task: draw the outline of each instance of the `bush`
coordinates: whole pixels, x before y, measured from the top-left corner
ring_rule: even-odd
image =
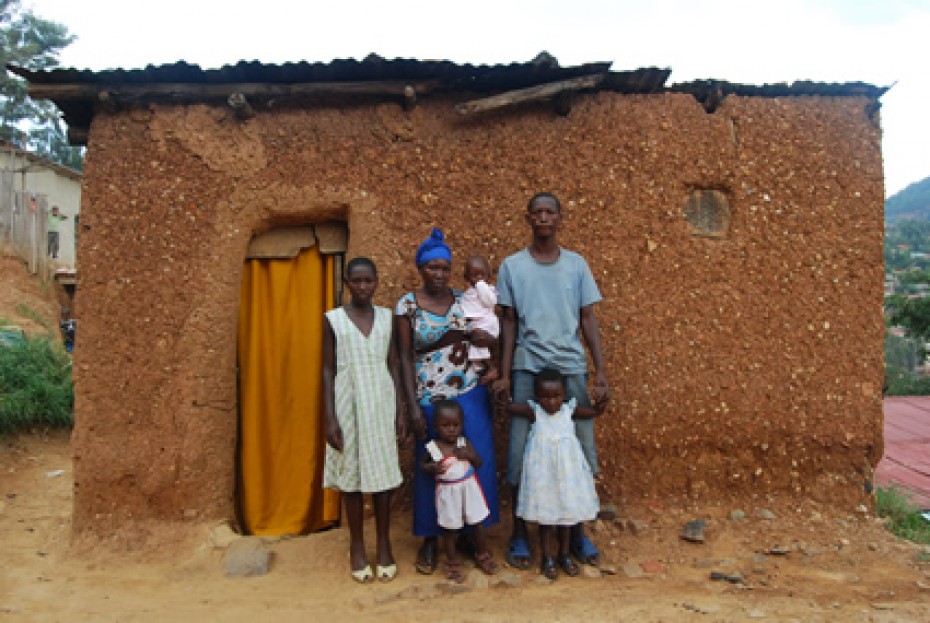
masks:
[[[896,368],[900,368],[911,373],[924,361],[925,357],[924,347],[922,341],[906,337],[898,336],[886,331],[884,345],[884,354],[886,366]]]
[[[885,396],[921,396],[930,395],[930,377],[916,377],[906,371],[906,370],[887,364],[885,368],[885,375],[883,392]]]
[[[0,434],[7,434],[16,431],[33,428],[70,427],[73,423],[73,392],[70,357],[59,344],[47,338],[26,338],[23,343],[0,348]]]
[[[911,504],[905,495],[894,487],[886,489],[882,488],[877,489],[876,506],[876,512],[878,516],[889,520],[888,526],[892,533],[899,537],[918,543],[930,544],[930,522],[923,518],[918,508]]]

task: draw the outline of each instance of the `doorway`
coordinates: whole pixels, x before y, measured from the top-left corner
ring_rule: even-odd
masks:
[[[340,502],[338,492],[322,488],[325,447],[322,408],[322,321],[324,312],[335,306],[338,297],[347,233],[344,223],[276,229],[254,238],[250,244],[241,281],[238,333],[239,385],[239,419],[237,501],[243,533],[258,535],[306,534],[334,525],[339,519]]]

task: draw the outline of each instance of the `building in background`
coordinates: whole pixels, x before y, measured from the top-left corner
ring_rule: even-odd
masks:
[[[73,274],[76,267],[76,235],[80,212],[82,173],[55,163],[43,157],[26,151],[11,143],[0,141],[0,244],[9,245],[28,265],[31,271],[44,277],[57,271]],[[59,247],[57,260],[48,257],[47,216],[55,205],[65,218],[59,223]]]

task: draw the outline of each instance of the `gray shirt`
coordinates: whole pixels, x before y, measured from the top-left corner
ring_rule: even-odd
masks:
[[[546,367],[554,367],[564,374],[581,374],[587,371],[587,361],[580,333],[580,312],[583,307],[599,302],[602,298],[592,274],[585,260],[578,254],[560,247],[559,260],[548,264],[537,262],[526,249],[507,257],[501,265],[498,276],[499,305],[514,308],[517,325],[516,341],[512,369],[529,371],[535,373]]]

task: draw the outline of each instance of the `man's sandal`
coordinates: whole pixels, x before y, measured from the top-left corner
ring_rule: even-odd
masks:
[[[517,569],[524,570],[529,568],[532,562],[532,556],[528,542],[525,538],[512,538],[509,543],[506,560],[509,565]]]
[[[462,571],[460,562],[456,560],[457,561],[446,561],[444,564],[446,576],[446,579],[456,583],[461,583],[466,579]]]
[[[586,535],[582,535],[578,540],[573,539],[570,545],[570,553],[582,564],[593,565],[597,565],[600,559],[598,550]]]
[[[499,564],[493,559],[492,554],[488,551],[475,555],[475,564],[482,572],[488,575],[494,575],[498,573],[500,569]]]
[[[436,566],[436,543],[426,541],[418,551],[415,565],[416,571],[422,574],[429,575],[434,573]]]
[[[555,559],[549,555],[542,558],[540,571],[543,576],[550,580],[556,580],[558,577],[558,570]]]
[[[559,555],[558,562],[559,566],[566,575],[573,577],[579,576],[580,570],[578,566],[572,559],[570,555]]]

